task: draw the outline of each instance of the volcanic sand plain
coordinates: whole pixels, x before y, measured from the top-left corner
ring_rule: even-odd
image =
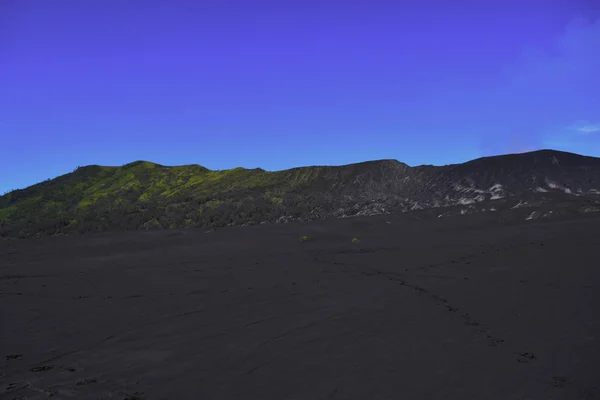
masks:
[[[197,229],[92,234],[0,241],[1,399],[215,399],[581,399],[600,397],[600,218],[502,223],[474,215],[449,218],[424,218],[396,215],[218,229],[215,233]]]

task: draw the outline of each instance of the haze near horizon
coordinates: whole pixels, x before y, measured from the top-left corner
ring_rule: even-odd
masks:
[[[376,159],[396,159],[409,165],[458,163],[479,157],[549,148],[600,157],[600,69],[600,4],[592,0],[453,1],[429,0],[414,3],[313,1],[290,4],[272,1],[189,2],[175,5],[159,1],[101,2],[6,0],[0,6],[0,132],[4,151],[0,160],[0,194],[72,171],[78,165],[120,165],[141,159],[165,165],[199,164],[211,169],[242,167],[278,170],[309,165],[340,165]]]

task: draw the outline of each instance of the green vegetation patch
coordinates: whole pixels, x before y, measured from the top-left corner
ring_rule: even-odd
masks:
[[[14,205],[9,207],[1,209],[0,210],[0,222],[2,221],[6,221],[10,218],[13,213],[17,211],[17,206]]]
[[[329,174],[331,169],[327,167],[301,168],[285,171],[270,172],[259,169],[236,168],[228,170],[212,171],[199,165],[189,165],[169,167],[145,161],[137,161],[126,165],[105,167],[96,165],[80,167],[71,173],[19,190],[0,196],[0,236],[25,237],[92,231],[153,229],[177,227],[217,227],[275,221],[286,215],[293,219],[306,215],[317,206],[322,208],[324,197],[320,192],[303,193],[297,188],[301,185],[309,185]],[[303,236],[300,241],[309,241],[308,236]]]

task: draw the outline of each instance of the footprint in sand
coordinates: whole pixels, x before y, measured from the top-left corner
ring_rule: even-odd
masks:
[[[567,386],[569,382],[567,378],[560,376],[554,376],[552,379],[553,385],[554,387],[561,388]]]
[[[48,371],[53,369],[55,367],[52,365],[42,365],[44,366],[39,366],[31,368],[30,371],[33,372],[43,372]]]
[[[12,382],[5,386],[3,393],[4,394],[17,391],[24,389],[25,389],[30,386],[30,384],[26,382]]]
[[[136,392],[131,395],[126,396],[123,400],[144,400],[145,398],[145,396],[143,392]]]
[[[76,383],[77,386],[85,386],[96,383],[98,381],[95,379],[91,379],[91,378],[89,379],[84,379]]]
[[[521,363],[528,363],[536,359],[536,357],[533,353],[525,352],[521,352],[523,353],[518,353],[518,356],[517,361]]]

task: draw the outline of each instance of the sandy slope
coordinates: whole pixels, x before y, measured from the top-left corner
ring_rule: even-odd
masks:
[[[191,230],[89,235],[0,242],[1,399],[75,398],[80,399],[575,399],[600,398],[600,218],[505,225],[478,222],[477,217],[415,221],[399,215],[309,223],[225,229],[213,233]],[[312,239],[300,244],[299,236],[308,235]],[[361,238],[359,243],[350,243],[353,236]]]

